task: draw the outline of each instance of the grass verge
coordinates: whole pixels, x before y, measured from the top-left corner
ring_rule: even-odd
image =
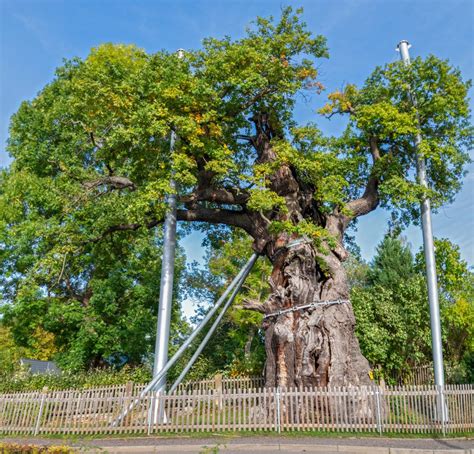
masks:
[[[63,440],[72,443],[79,443],[83,441],[93,440],[116,439],[137,439],[141,438],[146,439],[150,438],[159,439],[223,439],[261,437],[273,437],[277,436],[285,438],[293,438],[310,437],[343,439],[352,438],[373,438],[428,439],[469,439],[474,437],[474,431],[460,432],[449,434],[445,437],[440,433],[383,433],[381,436],[374,432],[370,432],[306,431],[284,431],[279,434],[275,431],[257,431],[243,430],[241,431],[232,431],[163,433],[147,435],[142,433],[118,434],[45,434],[33,438],[47,440]],[[5,439],[32,440],[32,435],[15,434],[0,434],[0,440]]]

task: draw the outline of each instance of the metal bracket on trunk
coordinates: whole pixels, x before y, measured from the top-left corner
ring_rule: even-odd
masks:
[[[314,309],[314,308],[322,306],[326,306],[340,304],[350,303],[350,300],[338,299],[337,300],[319,301],[310,303],[310,304],[298,306],[294,306],[290,308],[277,311],[273,313],[267,314],[262,318],[265,319],[275,316],[278,316],[287,313],[296,311],[310,308]]]

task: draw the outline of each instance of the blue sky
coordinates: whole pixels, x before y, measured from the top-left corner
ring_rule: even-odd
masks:
[[[64,58],[76,56],[85,57],[91,48],[103,42],[132,43],[150,52],[162,49],[199,48],[203,37],[242,36],[246,25],[257,16],[278,15],[282,5],[304,6],[304,18],[313,32],[327,36],[331,59],[320,62],[320,78],[329,91],[342,87],[347,83],[362,83],[375,66],[397,59],[396,44],[402,39],[412,41],[411,56],[433,54],[445,58],[461,68],[465,78],[473,78],[474,0],[332,0],[294,1],[200,0],[151,1],[141,0],[0,0],[1,15],[0,30],[0,93],[1,101],[0,124],[0,166],[7,166],[10,160],[5,150],[9,119],[23,100],[32,98],[53,77],[54,71]],[[467,177],[462,191],[452,205],[443,208],[434,218],[435,236],[448,238],[460,245],[463,257],[474,266],[474,180],[471,172]],[[356,238],[366,259],[371,259],[375,247],[385,232],[389,214],[378,209],[361,220]],[[342,125],[336,120],[317,119],[315,111],[324,101],[324,95],[305,102],[298,102],[297,115],[301,121],[316,120],[325,133],[338,133]],[[202,252],[196,237],[192,235],[183,241],[191,259],[200,259]],[[412,226],[405,233],[415,250],[421,245],[421,231]]]

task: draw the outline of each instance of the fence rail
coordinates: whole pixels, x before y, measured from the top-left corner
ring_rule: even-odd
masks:
[[[432,386],[378,387],[286,388],[208,389],[191,391],[179,390],[171,394],[161,394],[151,393],[143,398],[118,425],[112,426],[118,417],[138,396],[144,385],[126,385],[83,390],[50,391],[6,394],[0,395],[0,434],[59,434],[195,432],[227,430],[324,431],[373,432],[445,433],[466,432],[474,430],[474,385],[448,385],[443,389]],[[444,423],[436,407],[440,392],[444,393],[447,417]],[[155,417],[165,411],[166,418],[160,422]]]
[[[428,364],[411,367],[409,370],[403,371],[394,372],[388,375],[386,378],[399,385],[434,385],[434,370],[432,364]],[[446,376],[446,380],[449,384],[449,376]]]
[[[177,390],[190,392],[212,390],[231,390],[244,389],[263,388],[265,381],[263,377],[244,377],[228,378],[221,375],[216,375],[214,378],[197,381],[187,381],[179,384]]]

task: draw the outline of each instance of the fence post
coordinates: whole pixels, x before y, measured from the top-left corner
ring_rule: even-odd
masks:
[[[156,410],[155,408],[156,404],[155,391],[151,391],[147,396],[146,394],[146,402],[148,402],[148,408],[147,429],[147,435],[151,435],[151,427],[153,422],[156,422],[154,417],[156,414]]]
[[[380,398],[382,391],[380,387],[376,386],[375,388],[376,408],[376,422],[379,435],[382,435],[383,427],[382,429],[381,412],[381,405]]]
[[[275,395],[276,401],[276,420],[277,432],[281,434],[281,410],[280,399],[281,397],[280,388],[279,385],[276,389]]]
[[[34,436],[38,435],[40,428],[41,423],[41,419],[43,412],[46,396],[48,391],[48,387],[44,387],[42,390],[42,394],[41,398],[39,411],[36,423],[34,432]]]
[[[215,391],[217,395],[217,398],[215,402],[219,410],[222,410],[222,400],[223,382],[223,378],[222,374],[216,374],[214,378],[214,383]]]

